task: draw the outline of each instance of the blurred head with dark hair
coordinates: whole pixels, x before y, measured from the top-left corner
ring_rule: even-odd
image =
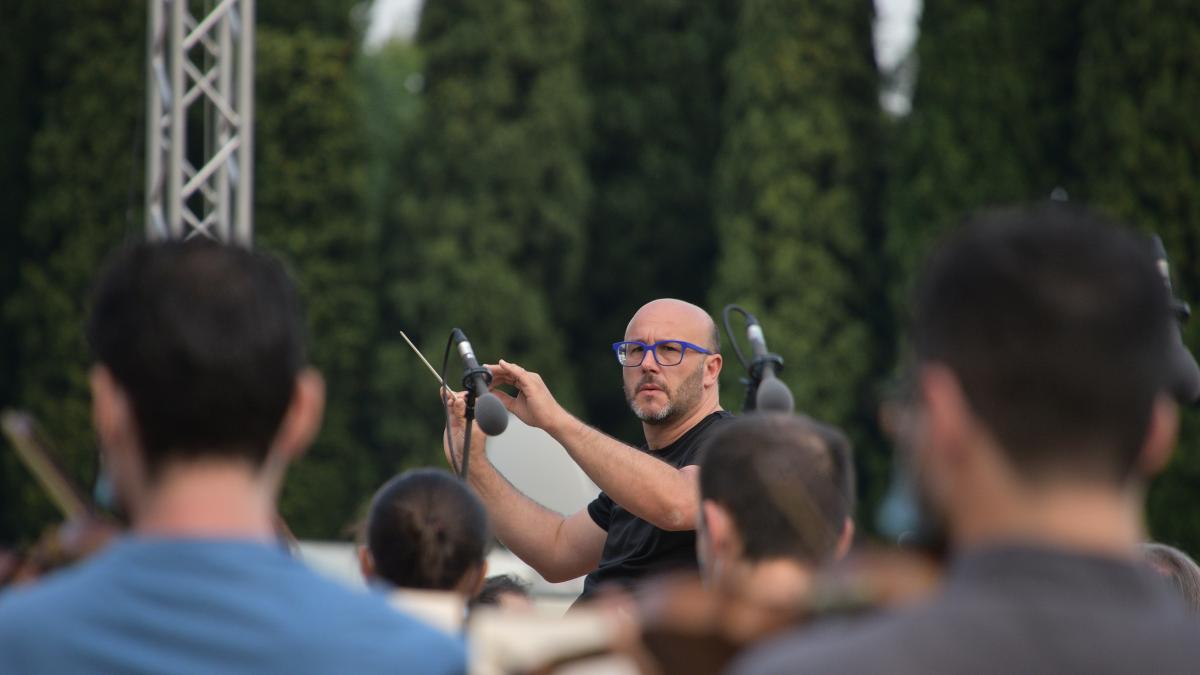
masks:
[[[396,476],[379,489],[372,500],[366,528],[366,549],[360,554],[364,577],[382,579],[397,588],[454,591],[468,599],[480,591],[486,572],[486,552],[491,537],[485,508],[467,485],[446,471],[438,469],[415,469]]]
[[[515,576],[510,574],[488,576],[479,592],[472,601],[472,608],[482,606],[491,606],[506,610],[524,610],[533,608],[533,604],[530,594],[528,585]]]
[[[1169,379],[1171,314],[1149,243],[1076,207],[1052,204],[1033,208],[992,212],[972,220],[948,239],[928,263],[916,295],[913,332],[919,405],[918,437],[912,442],[925,495],[945,519],[957,543],[968,544],[996,536],[1087,542],[1092,546],[1120,545],[1127,552],[1139,529],[1143,480],[1166,462],[1177,425],[1177,410],[1165,392]]]
[[[697,533],[698,551],[703,575],[710,584],[732,590],[748,587],[764,576],[764,569],[775,580],[761,590],[786,596],[787,592],[775,585],[786,576],[797,577],[801,586],[814,569],[846,552],[853,534],[853,513],[855,505],[855,477],[850,443],[838,429],[800,416],[759,413],[740,418],[721,427],[702,449],[699,462],[701,510]]]
[[[1165,544],[1151,542],[1142,544],[1141,551],[1147,564],[1164,579],[1193,613],[1200,613],[1200,566],[1189,556],[1181,550]]]
[[[205,241],[141,244],[116,253],[96,283],[87,333],[96,362],[90,374],[94,420],[107,467],[119,499],[136,521],[163,483],[179,483],[179,476],[241,476],[260,489],[271,512],[287,461],[302,453],[319,429],[324,399],[323,381],[315,371],[305,368],[303,321],[295,288],[280,263],[265,254]]]

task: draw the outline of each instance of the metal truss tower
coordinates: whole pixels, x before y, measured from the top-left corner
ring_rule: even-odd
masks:
[[[146,190],[146,232],[149,239],[187,239],[199,236],[250,247],[252,240],[254,78],[254,0],[204,0],[201,14],[190,11],[202,3],[191,0],[149,0]]]

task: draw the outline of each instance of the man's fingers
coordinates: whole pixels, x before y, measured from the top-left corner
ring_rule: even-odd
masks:
[[[446,405],[449,406],[452,416],[459,418],[465,416],[465,393],[459,392],[452,392],[447,395],[443,389],[443,399]]]
[[[511,363],[501,359],[498,364],[509,373],[513,384],[519,389],[527,388],[530,374],[527,370],[517,364]]]
[[[486,364],[484,367],[488,369],[492,375],[492,381],[490,387],[493,389],[498,386],[505,385],[511,385],[515,384],[512,374],[507,368],[500,364]]]
[[[517,364],[509,362],[503,359],[499,359],[499,365],[512,372],[516,375],[524,375],[528,372],[522,367]]]
[[[491,393],[498,398],[507,410],[513,412],[516,401],[514,397],[505,392],[498,390],[496,390]]]

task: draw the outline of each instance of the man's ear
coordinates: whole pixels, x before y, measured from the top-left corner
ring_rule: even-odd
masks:
[[[1179,425],[1179,414],[1178,407],[1174,400],[1164,394],[1159,394],[1154,401],[1146,434],[1137,463],[1140,474],[1147,478],[1154,476],[1166,466],[1174,449]]]
[[[111,453],[121,452],[128,453],[137,443],[136,425],[131,404],[126,393],[106,366],[96,364],[89,370],[89,386],[92,398],[92,411],[93,423],[102,448]]]
[[[852,546],[855,532],[855,525],[853,519],[847,516],[844,520],[843,530],[839,537],[835,548],[833,561],[839,560],[845,557]]]
[[[370,583],[375,576],[375,568],[373,558],[368,547],[364,545],[358,545],[357,550],[358,559],[361,574],[366,582]]]
[[[910,448],[924,493],[933,505],[949,508],[948,503],[960,492],[962,476],[971,468],[974,457],[972,450],[977,444],[974,436],[982,431],[975,427],[974,416],[956,375],[945,365],[936,363],[923,365],[918,374],[921,399],[916,435]]]
[[[946,365],[930,364],[922,367],[919,376],[925,414],[927,442],[918,444],[913,450],[918,453],[937,453],[939,460],[957,461],[961,459],[961,451],[970,433],[970,427],[973,415],[957,377]]]
[[[289,460],[294,460],[304,453],[311,444],[320,430],[325,402],[325,386],[323,378],[318,371],[312,368],[306,368],[297,375],[293,389],[292,397],[272,444],[271,452]]]
[[[704,529],[710,550],[715,553],[728,557],[739,555],[741,545],[731,517],[726,509],[714,501],[705,499],[701,504],[704,521]]]
[[[723,366],[723,357],[719,354],[713,354],[708,357],[704,365],[705,369],[704,384],[710,386],[715,385],[718,381],[721,370]]]

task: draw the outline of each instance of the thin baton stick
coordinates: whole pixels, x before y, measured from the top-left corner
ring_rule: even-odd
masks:
[[[419,358],[434,376],[446,392],[452,394],[456,393],[447,386],[436,370],[408,337],[403,330],[399,331],[401,336]]]

